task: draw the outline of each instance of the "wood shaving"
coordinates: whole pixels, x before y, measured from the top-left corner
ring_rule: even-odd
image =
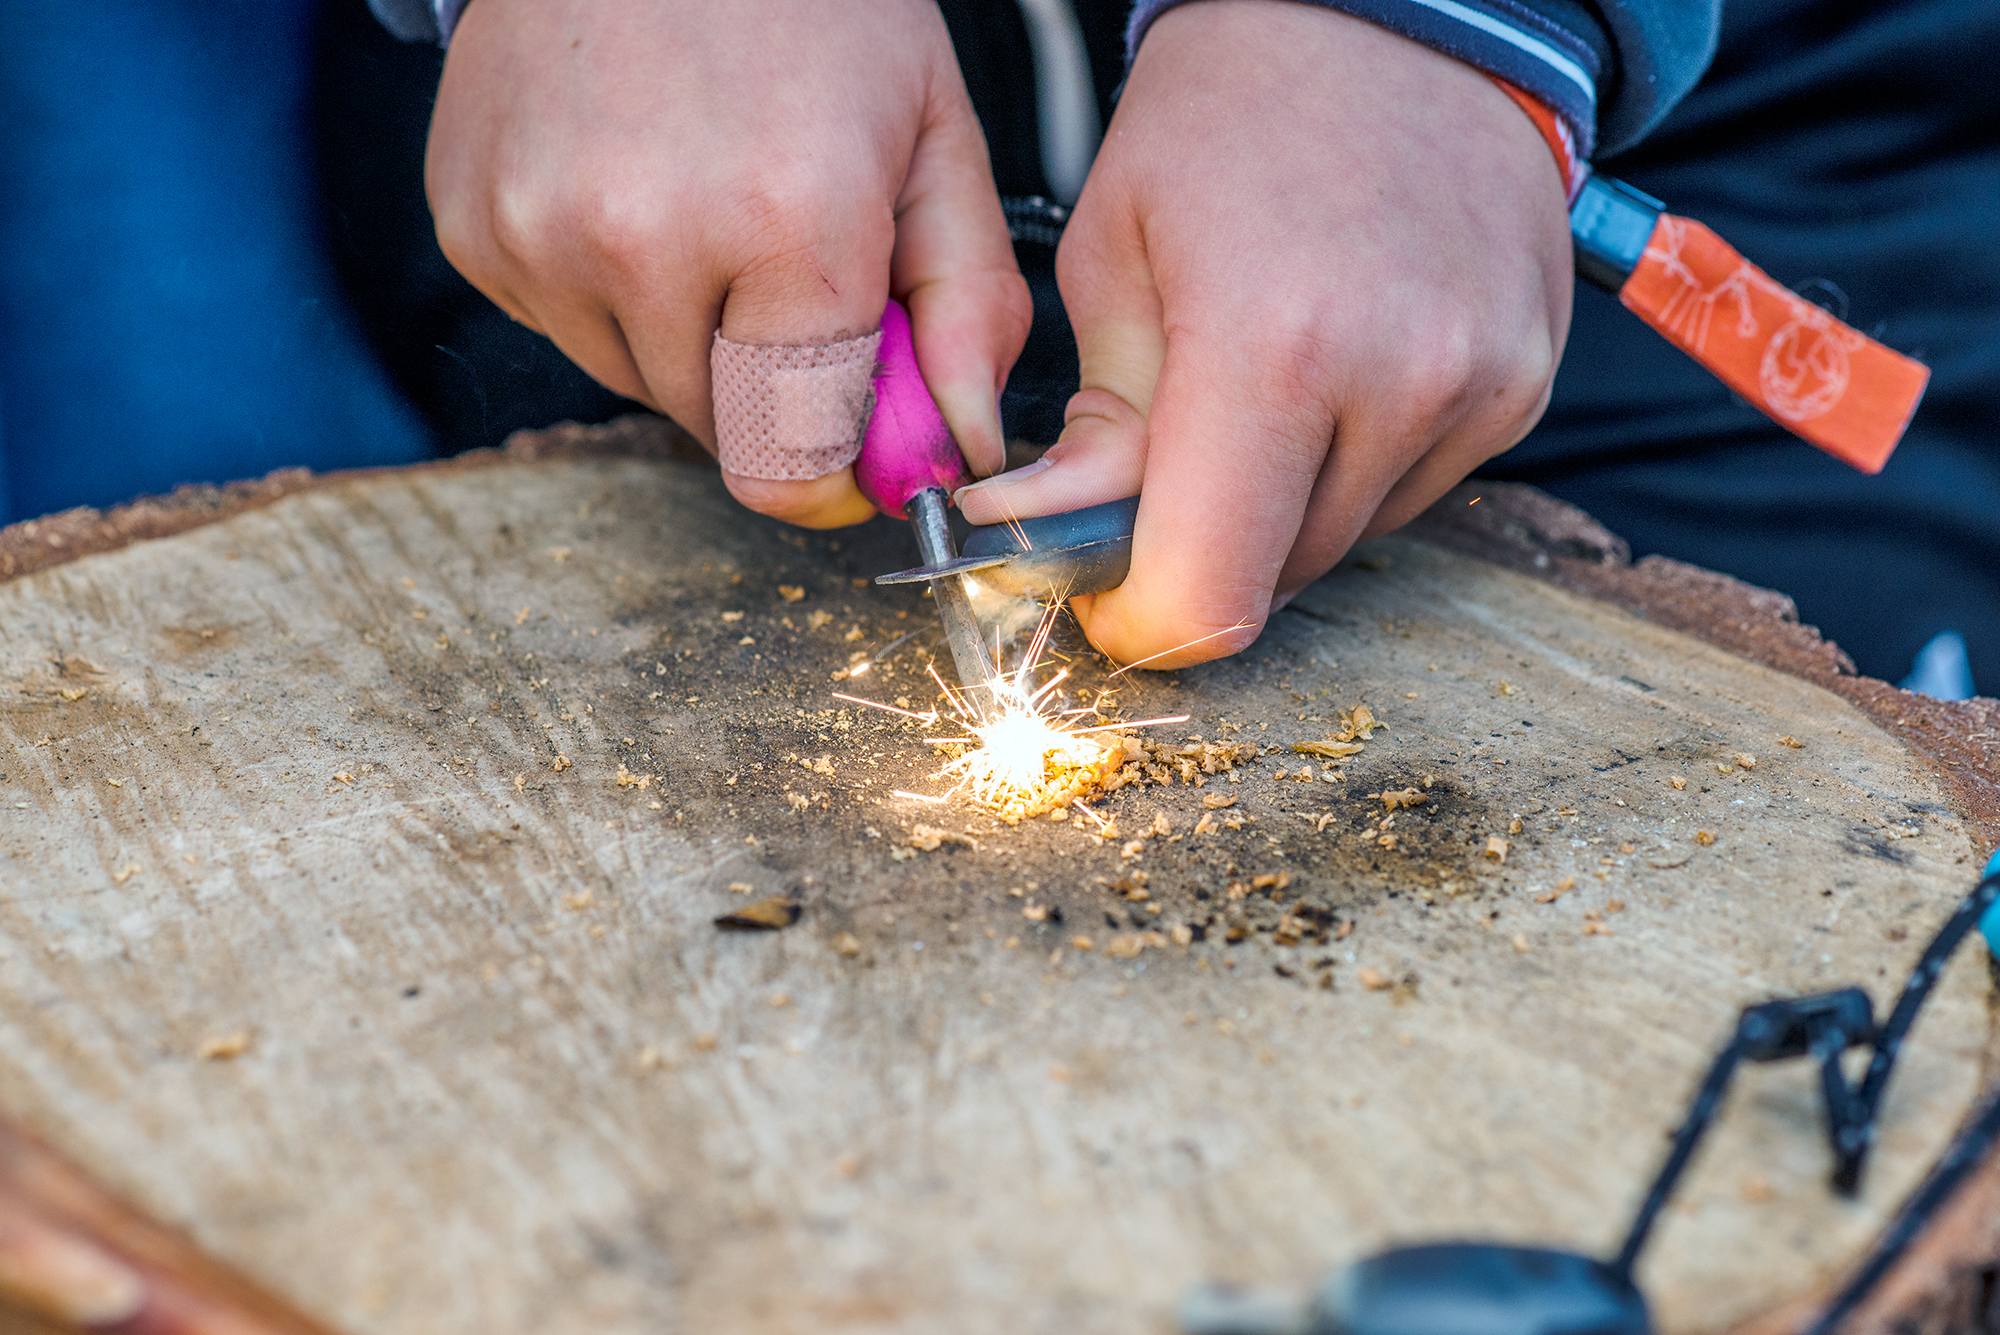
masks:
[[[905,841],[910,847],[926,851],[935,851],[945,843],[961,844],[976,850],[979,846],[978,841],[967,835],[948,831],[919,823],[911,829]]]
[[[1260,874],[1254,877],[1251,883],[1252,888],[1260,890],[1275,889],[1281,890],[1290,887],[1290,877],[1288,872]]]
[[[834,938],[832,945],[835,953],[845,958],[854,958],[862,952],[862,944],[853,933],[843,931]]]
[[[1202,801],[1203,806],[1210,810],[1216,810],[1225,809],[1234,805],[1237,799],[1223,794],[1210,793],[1203,796]]]
[[[1371,740],[1373,729],[1387,726],[1375,717],[1366,705],[1358,705],[1351,710],[1340,710],[1340,730],[1332,735],[1332,741],[1344,743],[1353,742],[1358,738],[1363,741]]]
[[[1716,836],[1714,832],[1706,830],[1698,830],[1695,835],[1695,842],[1699,845],[1706,847],[1715,844]]]
[[[1684,790],[1687,785],[1685,778],[1678,776],[1671,776],[1668,781],[1675,790]]]
[[[1395,986],[1393,980],[1375,968],[1364,966],[1357,972],[1357,979],[1365,989],[1372,991],[1387,991]]]
[[[1792,735],[1783,735],[1775,739],[1781,744],[1790,748],[1798,749],[1802,749],[1805,744],[1797,740]]]
[[[753,902],[736,911],[716,917],[713,921],[716,926],[730,930],[778,930],[796,923],[802,912],[802,906],[784,896],[774,896]]]
[[[616,786],[622,789],[636,787],[642,789],[648,788],[651,784],[653,776],[649,774],[645,775],[634,775],[621,762],[615,780]]]
[[[1360,753],[1364,748],[1363,743],[1350,741],[1313,741],[1292,744],[1291,748],[1294,752],[1331,759],[1346,759]]]
[[[1389,812],[1404,808],[1413,808],[1429,801],[1428,794],[1413,787],[1407,787],[1401,790],[1391,791],[1387,790],[1369,795],[1370,798],[1381,800]]]
[[[803,600],[805,596],[805,590],[802,586],[786,585],[781,584],[777,586],[779,594],[782,600],[788,603],[795,603]]]
[[[249,1042],[246,1032],[239,1031],[226,1036],[213,1037],[203,1042],[197,1051],[197,1058],[208,1061],[228,1061],[239,1057],[247,1050]]]
[[[1732,758],[1737,766],[1746,771],[1755,769],[1758,761],[1756,756],[1744,753],[1736,753]]]
[[[571,767],[573,763],[565,754],[559,753],[552,762],[552,769],[556,772],[561,772]]]

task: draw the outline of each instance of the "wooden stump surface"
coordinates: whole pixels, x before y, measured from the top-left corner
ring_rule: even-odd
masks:
[[[1856,981],[1886,1005],[1926,936],[1973,880],[1976,849],[1950,798],[1908,749],[1828,692],[1560,589],[1405,538],[1380,540],[1308,591],[1237,660],[1113,683],[1126,716],[1193,715],[1152,735],[1283,747],[1227,774],[1123,789],[1086,817],[1005,827],[972,809],[893,796],[942,790],[920,729],[832,696],[837,689],[923,708],[936,626],[920,593],[859,583],[914,558],[896,526],[808,536],[742,513],[707,470],[663,460],[593,459],[385,473],[333,482],[190,532],[75,561],[1,584],[0,1102],[128,1198],[338,1328],[353,1332],[1166,1331],[1185,1287],[1206,1277],[1301,1286],[1372,1248],[1446,1234],[1612,1249],[1709,1057],[1746,1002]],[[1833,1199],[1811,1072],[1800,1064],[1747,1071],[1641,1269],[1664,1331],[1723,1331],[1825,1287],[1859,1254],[1975,1097],[1988,1030],[1984,964],[1964,950],[1907,1048],[1861,1199]],[[1296,752],[1361,703],[1386,723],[1357,758],[1300,782]],[[721,932],[714,917],[776,893],[804,906],[786,931]],[[1380,791],[1426,791],[1385,833]],[[1242,827],[1193,833],[1215,796]],[[967,840],[912,847],[919,824]],[[1105,673],[1070,641],[1079,682]]]

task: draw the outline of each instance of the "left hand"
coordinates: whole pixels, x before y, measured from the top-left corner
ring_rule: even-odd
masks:
[[[1271,611],[1329,568],[1358,540],[1396,528],[1530,429],[1544,408],[1568,326],[1573,261],[1561,175],[1533,122],[1480,71],[1337,11],[1272,0],[1201,0],[1169,10],[1150,29],[1058,255],[1058,279],[1079,340],[1082,380],[1061,439],[1041,464],[961,491],[960,506],[974,524],[1039,515],[1141,494],[1131,573],[1121,588],[1073,602],[1091,641],[1115,658],[1168,668],[1236,652],[1254,640]]]

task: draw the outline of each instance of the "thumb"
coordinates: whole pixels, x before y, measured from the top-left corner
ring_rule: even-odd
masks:
[[[917,360],[926,384],[974,474],[987,477],[1004,467],[1005,443],[998,411],[999,393],[1026,340],[1033,312],[1029,289],[1017,266],[982,134],[956,67],[937,73],[903,190],[897,200],[891,287],[909,309]]]
[[[962,490],[956,499],[970,523],[986,524],[1067,511],[1138,494],[1144,476],[1148,445],[1147,417],[1166,351],[1160,302],[1131,211],[1093,181],[1085,190],[1058,253],[1058,280],[1078,343],[1081,389],[1068,403],[1062,437],[1037,463]]]

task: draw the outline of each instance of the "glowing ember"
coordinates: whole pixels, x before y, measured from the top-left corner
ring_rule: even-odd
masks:
[[[1126,761],[1124,739],[1112,735],[1101,742],[1088,734],[1185,720],[1187,715],[1078,728],[1068,720],[1096,709],[1058,710],[1050,701],[1069,672],[1061,671],[1036,688],[1029,678],[1046,646],[1058,608],[1051,608],[1043,617],[1018,668],[983,690],[990,699],[975,700],[971,691],[955,691],[930,670],[951,709],[951,717],[972,736],[929,739],[939,744],[977,743],[948,762],[938,777],[952,781],[946,796],[963,793],[1010,823],[1062,808],[1106,785]],[[837,697],[906,715],[928,726],[944,717],[936,709],[921,715],[836,692]]]
[[[1034,698],[1024,696],[1016,683],[1008,682],[995,692],[998,699],[985,722],[970,725],[980,744],[947,764],[942,777],[954,778],[953,792],[962,791],[1008,820],[1018,820],[1061,807],[1102,785],[1122,764],[1123,746],[1113,742],[1109,747],[1061,726],[1059,720],[1039,712]]]

